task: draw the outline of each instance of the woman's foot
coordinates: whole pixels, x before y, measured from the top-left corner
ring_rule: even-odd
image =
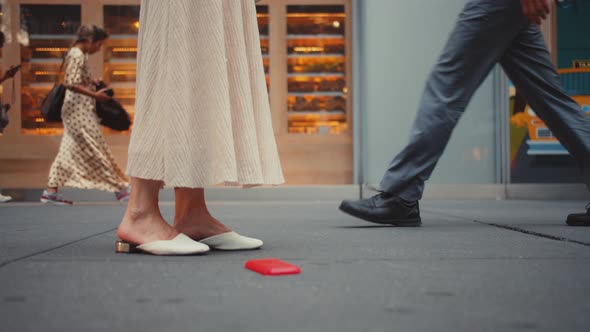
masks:
[[[7,196],[0,194],[0,203],[3,203],[8,202],[12,200],[12,197],[11,196]]]
[[[115,194],[117,200],[122,203],[127,203],[129,200],[131,193],[131,186],[127,186],[119,191],[116,191]]]
[[[176,237],[180,233],[172,227],[166,222],[158,211],[147,211],[133,210],[129,207],[118,229],[117,234],[120,239],[126,242],[139,245],[161,240],[170,240]]]
[[[144,213],[128,210],[118,230],[117,234],[121,240],[116,242],[116,253],[129,253],[140,252],[158,255],[192,255],[203,254],[209,251],[209,247],[206,245],[193,240],[186,235],[178,232],[168,224],[167,224],[158,211],[150,213]]]
[[[230,232],[232,231],[219,221],[209,214],[195,213],[190,215],[186,215],[174,221],[174,228],[179,232],[187,235],[197,241],[217,235]]]
[[[140,251],[156,255],[185,255],[202,254],[209,251],[209,247],[193,240],[187,236],[178,232],[164,220],[159,209],[158,202],[158,193],[162,182],[131,177],[131,179],[134,190],[131,195],[127,209],[118,230],[117,234],[120,239],[116,244],[116,252],[121,253],[127,253]]]
[[[179,232],[185,234],[194,240],[208,245],[211,249],[224,250],[248,250],[260,248],[263,244],[261,240],[245,237],[233,232],[210,214],[205,203],[204,190],[200,188],[193,189],[189,188],[175,188],[176,199],[174,228]]]
[[[48,190],[44,190],[44,191],[40,199],[41,202],[45,204],[59,205],[62,206],[69,205],[73,205],[73,202],[65,199],[64,200],[63,196],[55,191]]]
[[[239,250],[251,250],[260,248],[264,244],[261,240],[244,236],[232,231],[217,235],[200,240],[200,242],[210,247],[211,249],[220,250],[234,251]]]
[[[232,251],[237,250],[251,250],[260,248],[263,244],[261,240],[244,236],[232,231],[212,216],[207,213],[205,214],[195,214],[193,217],[187,216],[181,219],[177,219],[174,224],[175,229],[180,232],[185,234],[194,240],[199,241],[204,244],[208,245],[211,249]]]

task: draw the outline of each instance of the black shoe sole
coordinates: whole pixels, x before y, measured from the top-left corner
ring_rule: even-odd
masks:
[[[566,223],[568,226],[577,227],[590,227],[590,222],[584,221],[567,220]]]
[[[581,227],[586,227],[590,226],[590,214],[586,213],[576,213],[568,215],[566,222],[566,224],[570,226]]]
[[[384,225],[391,225],[399,227],[420,227],[422,223],[421,222],[421,218],[400,219],[384,220],[379,220],[371,219],[367,217],[362,215],[356,214],[356,211],[352,209],[348,209],[347,205],[342,204],[339,206],[339,210],[347,214],[352,216],[372,223]]]

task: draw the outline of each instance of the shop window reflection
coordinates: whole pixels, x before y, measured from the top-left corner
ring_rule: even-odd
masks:
[[[269,36],[269,11],[268,6],[256,6],[258,23],[260,38],[261,50],[263,58],[263,62],[266,78],[267,88],[270,89],[270,85],[269,68],[270,64],[269,53]]]
[[[57,135],[62,133],[62,123],[45,123],[42,117],[39,108],[43,99],[61,76],[60,68],[64,57],[70,47],[76,31],[80,25],[81,9],[80,5],[20,5],[20,30],[17,38],[21,45],[22,82],[21,87],[21,110],[22,114],[21,133],[29,135]]]
[[[0,73],[4,73],[5,72],[5,68],[3,60],[3,48],[0,48]],[[3,19],[4,13],[3,8],[1,3],[0,5],[0,26],[4,25],[3,24]],[[3,97],[4,97],[3,85],[1,83],[0,85],[0,100],[4,103],[6,102]],[[8,41],[8,39],[5,39],[5,45]],[[5,38],[9,38],[9,36],[5,36]],[[0,133],[0,136],[2,136],[2,133]]]
[[[125,6],[121,6],[109,5],[104,7],[104,25],[106,30],[110,33],[110,37],[106,42],[104,48],[104,73],[103,78],[106,84],[113,88],[116,97],[122,104],[133,119],[135,111],[136,73],[137,41],[139,26],[139,17],[140,7],[131,5]],[[105,133],[110,134],[127,134],[130,132],[121,132],[105,129]]]
[[[346,79],[345,25],[346,21],[344,6],[335,5],[331,6],[305,5],[307,6],[288,6],[287,46],[288,54],[288,133],[315,134],[339,134],[345,132],[347,128],[346,109],[347,88]]]

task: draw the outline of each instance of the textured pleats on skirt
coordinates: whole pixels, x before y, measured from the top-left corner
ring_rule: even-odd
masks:
[[[141,5],[137,78],[136,114],[130,143],[127,173],[133,177],[164,181],[168,186],[198,188],[221,183],[248,186],[268,184],[276,185],[284,182],[274,136],[262,60],[254,0],[142,0]]]

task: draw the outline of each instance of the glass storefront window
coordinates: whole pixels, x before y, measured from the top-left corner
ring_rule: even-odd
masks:
[[[103,79],[107,85],[113,88],[116,97],[122,104],[129,113],[132,118],[134,114],[135,98],[136,63],[137,53],[137,40],[139,25],[139,15],[140,7],[131,5],[127,6],[120,6],[110,5],[104,7],[104,25],[110,36],[106,42],[104,48],[104,72]],[[121,133],[115,131],[104,129],[107,134]]]
[[[270,64],[269,53],[270,44],[269,37],[269,11],[268,6],[256,6],[257,12],[257,17],[259,29],[261,48],[263,58],[263,62],[264,68],[266,75],[267,88],[271,89],[270,88],[269,68]]]
[[[346,77],[345,26],[346,19],[344,6],[338,5],[329,6],[305,5],[305,6],[287,6],[288,24],[287,28],[288,70],[288,133],[317,134],[340,134],[347,129],[346,107],[347,91]]]
[[[0,73],[4,73],[3,53],[3,48],[0,48]],[[3,8],[1,3],[0,6],[0,27],[3,27],[3,17],[4,13]],[[0,101],[4,102],[3,95],[3,85],[0,84]],[[0,136],[2,135],[0,132]]]
[[[17,38],[21,46],[22,82],[21,91],[22,133],[32,135],[53,135],[60,134],[62,130],[61,123],[45,123],[41,115],[39,108],[42,101],[54,84],[61,76],[60,69],[63,59],[71,44],[75,34],[81,23],[81,7],[77,5],[20,5],[20,30]]]
[[[574,160],[566,149],[557,139],[553,133],[531,107],[527,103],[524,97],[512,86],[510,92],[510,149],[511,183],[581,183],[581,177]],[[569,6],[558,8],[555,14],[557,18],[557,63],[559,78],[564,91],[580,105],[580,111],[590,117],[590,50],[587,39],[578,37],[587,35],[590,29],[587,23],[590,18],[590,2],[578,2],[577,6]]]

